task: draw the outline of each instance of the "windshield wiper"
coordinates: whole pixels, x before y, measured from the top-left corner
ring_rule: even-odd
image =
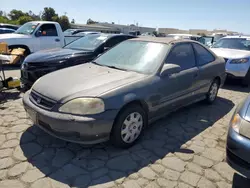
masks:
[[[16,32],[14,33],[21,34],[27,35],[27,33],[21,32]]]
[[[107,66],[107,67],[119,70],[128,71],[127,69],[121,68],[114,66],[103,65],[106,66]]]
[[[128,71],[127,69],[117,67],[112,65],[112,66],[107,65],[103,65],[98,63],[94,61],[90,62],[92,63],[99,66],[103,66],[115,69],[119,70]]]

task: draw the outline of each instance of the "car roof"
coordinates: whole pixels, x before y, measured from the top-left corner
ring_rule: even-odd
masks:
[[[173,44],[181,42],[190,42],[199,43],[193,40],[185,39],[176,39],[173,37],[139,37],[137,38],[130,39],[128,40],[138,41],[153,42],[167,44]]]
[[[29,23],[37,24],[59,24],[57,22],[51,21],[32,21]],[[26,22],[28,23],[30,22]]]
[[[234,36],[226,36],[222,38],[243,38],[250,39],[250,36],[236,35]]]
[[[16,31],[14,29],[8,28],[0,28],[0,30],[7,30]]]
[[[95,33],[97,34],[92,34],[92,36],[96,35],[105,36],[108,38],[110,38],[116,36],[128,36],[136,38],[135,36],[126,34],[115,34],[101,33]]]

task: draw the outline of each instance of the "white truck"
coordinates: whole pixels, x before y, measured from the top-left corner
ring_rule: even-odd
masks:
[[[8,45],[9,49],[21,48],[25,49],[24,57],[25,56],[40,50],[55,48],[65,46],[65,40],[63,32],[59,23],[55,22],[45,21],[33,21],[27,23],[23,25],[13,33],[9,34],[1,34],[0,37],[0,42],[6,42]]]

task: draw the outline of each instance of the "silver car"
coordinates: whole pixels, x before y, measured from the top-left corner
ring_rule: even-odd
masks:
[[[225,77],[225,63],[224,59],[217,56],[203,45],[195,41],[189,40],[176,40],[172,38],[141,37],[136,39],[128,40],[119,44],[98,57],[92,62],[64,69],[48,74],[36,81],[31,90],[24,95],[23,102],[26,110],[35,124],[53,136],[69,141],[87,144],[92,144],[106,141],[110,139],[115,146],[122,147],[129,147],[135,143],[140,137],[144,128],[150,123],[181,107],[201,100],[205,100],[209,103],[213,103],[216,98],[219,87],[223,84]]]
[[[229,36],[222,38],[215,43],[212,47],[211,50],[218,56],[220,56],[224,58],[226,62],[226,72],[228,76],[234,78],[238,78],[242,80],[242,84],[247,86],[250,82],[250,68],[249,70],[250,64],[250,37],[248,36]]]

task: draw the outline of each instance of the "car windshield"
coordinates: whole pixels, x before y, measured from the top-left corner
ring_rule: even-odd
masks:
[[[96,59],[95,63],[100,65],[115,68],[131,71],[133,71],[145,74],[151,74],[158,70],[167,53],[169,49],[169,45],[160,43],[149,42],[141,41],[132,41],[128,40],[121,43],[105,53]]]
[[[98,47],[104,42],[108,39],[108,35],[92,34],[94,35],[88,35],[84,37],[78,39],[64,47],[65,48],[69,49],[84,50],[88,50],[92,51],[96,49]]]
[[[37,23],[27,23],[25,24],[16,30],[15,33],[29,35],[31,35],[35,30],[39,24]]]
[[[230,49],[245,50],[250,51],[250,39],[244,38],[223,38],[219,40],[211,47],[214,48],[226,48]]]

